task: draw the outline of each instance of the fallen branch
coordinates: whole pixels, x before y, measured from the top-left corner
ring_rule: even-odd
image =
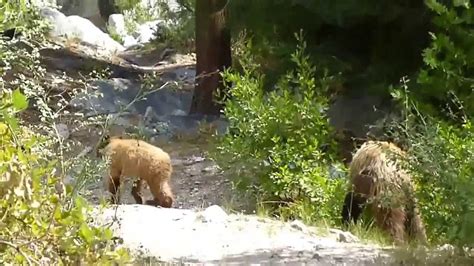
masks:
[[[39,261],[37,261],[31,258],[21,250],[19,246],[16,245],[11,242],[4,240],[0,239],[0,244],[3,244],[8,246],[14,249],[21,255],[25,258],[28,264],[29,265],[33,265],[33,262],[39,265],[40,264]]]

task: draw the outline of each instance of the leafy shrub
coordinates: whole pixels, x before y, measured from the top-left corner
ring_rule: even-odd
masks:
[[[474,132],[472,115],[474,103],[472,88],[472,64],[468,63],[474,60],[472,50],[474,40],[468,32],[473,23],[472,19],[473,11],[470,1],[444,1],[430,0],[425,3],[434,12],[433,21],[436,28],[432,34],[432,42],[423,53],[424,64],[417,77],[416,90],[409,94],[407,84],[404,90],[399,90],[394,94],[403,106],[404,120],[395,125],[395,130],[408,142],[410,158],[409,164],[415,174],[422,213],[427,225],[428,233],[435,242],[449,241],[462,245],[474,245],[473,222],[474,194]]]
[[[464,116],[461,125],[447,121],[435,116],[423,114],[419,111],[418,104],[407,90],[403,91],[398,90],[394,95],[404,105],[404,120],[392,124],[392,134],[395,138],[400,139],[407,143],[409,156],[408,163],[410,170],[414,173],[421,212],[426,224],[428,234],[434,242],[452,242],[464,245],[474,245],[474,223],[472,219],[474,214],[474,130],[472,117]]]
[[[178,0],[179,7],[177,11],[172,10],[169,8],[168,1],[164,0],[156,1],[160,11],[160,18],[165,21],[165,25],[161,29],[155,41],[157,42],[164,43],[180,51],[186,52],[190,52],[194,51],[195,27],[195,16],[194,12],[195,0]]]
[[[458,111],[470,114],[474,113],[474,99],[472,74],[474,70],[473,62],[474,58],[473,48],[474,40],[472,33],[474,11],[471,1],[444,1],[430,0],[425,2],[434,14],[433,18],[434,30],[431,34],[432,41],[428,48],[423,52],[423,58],[425,65],[418,76],[417,81],[422,87],[418,90],[414,91],[414,96],[418,97],[420,104],[429,100],[438,104],[430,107],[425,105],[421,106],[438,115],[442,115],[445,110],[441,109],[442,105],[448,104],[456,111],[456,106],[450,105],[453,103],[446,100],[450,94],[456,95],[459,99],[463,100],[463,109]]]
[[[248,190],[249,184],[255,181],[258,191],[263,201],[285,201],[290,207],[283,210],[291,215],[299,216],[307,220],[330,219],[338,216],[339,203],[341,199],[343,183],[342,179],[333,179],[329,177],[330,165],[334,162],[335,144],[331,137],[331,131],[326,113],[328,106],[328,100],[325,94],[329,85],[335,78],[324,71],[317,72],[305,54],[305,43],[298,35],[299,45],[291,57],[296,68],[280,78],[274,89],[269,92],[263,87],[265,76],[258,72],[258,67],[249,53],[244,55],[241,62],[243,73],[228,70],[224,74],[225,80],[233,85],[227,96],[224,113],[230,124],[228,133],[220,141],[214,158],[223,165],[231,164],[236,171],[240,185]]]
[[[116,249],[110,229],[92,226],[89,212],[91,208],[82,197],[77,194],[74,187],[62,184],[62,177],[69,169],[63,153],[63,140],[55,134],[41,134],[37,132],[51,133],[55,131],[55,122],[64,103],[60,100],[58,110],[49,109],[46,90],[42,85],[45,75],[45,69],[40,66],[39,61],[38,45],[23,37],[21,41],[15,40],[10,41],[0,40],[0,186],[1,190],[0,203],[0,240],[1,264],[39,264],[66,265],[82,263],[91,264],[109,264],[128,260],[128,255],[124,249]],[[2,1],[0,12],[1,23],[0,29],[4,29],[5,21],[17,21],[18,25],[7,25],[22,29],[23,36],[36,38],[43,35],[42,29],[46,26],[38,17],[37,11],[30,7],[26,1]],[[29,107],[35,107],[40,111],[39,118],[44,125],[41,129],[17,119]]]
[[[414,175],[422,214],[426,224],[428,235],[434,243],[452,242],[461,245],[470,245],[474,243],[473,227],[474,159],[473,99],[472,65],[473,56],[472,49],[474,41],[470,33],[473,11],[470,1],[443,1],[431,0],[424,2],[433,13],[433,22],[435,26],[431,34],[432,40],[422,54],[424,64],[415,78],[416,84],[403,79],[402,88],[395,89],[392,94],[399,104],[399,108],[402,112],[402,119],[390,123],[389,135],[407,145],[409,158],[407,163]]]
[[[107,228],[99,228],[88,225],[89,221],[88,213],[89,207],[81,197],[75,197],[72,205],[67,201],[67,196],[71,190],[70,186],[63,192],[65,197],[61,197],[61,180],[53,174],[56,161],[51,161],[42,151],[41,143],[42,137],[19,125],[14,115],[28,106],[25,95],[17,90],[12,92],[4,91],[1,96],[0,121],[0,144],[2,148],[0,154],[0,167],[2,197],[0,201],[0,215],[2,219],[0,223],[3,229],[0,234],[0,248],[2,252],[1,264],[10,263],[19,264],[45,262],[53,264],[69,264],[81,261],[92,263],[109,263],[127,254],[122,250],[114,251],[111,231]]]
[[[158,6],[155,2],[143,3],[138,0],[117,0],[116,4],[125,16],[128,21],[128,23],[141,24],[158,18],[159,12],[156,11]]]

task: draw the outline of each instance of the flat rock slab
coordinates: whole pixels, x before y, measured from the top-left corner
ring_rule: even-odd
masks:
[[[242,264],[247,265],[252,263],[265,264],[299,264],[303,262],[320,265],[382,265],[388,256],[379,247],[357,243],[339,243],[337,234],[329,233],[322,237],[316,228],[301,225],[295,226],[291,223],[245,215],[228,215],[219,206],[215,205],[209,207],[203,211],[158,208],[150,206],[133,204],[131,205],[120,205],[94,211],[95,222],[103,225],[112,223],[111,227],[115,235],[123,239],[123,245],[128,248],[136,255],[144,257],[150,257],[162,262],[220,263]]]

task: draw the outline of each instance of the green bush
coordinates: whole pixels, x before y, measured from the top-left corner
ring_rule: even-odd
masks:
[[[442,116],[447,113],[445,109],[440,107],[447,105],[452,109],[469,114],[474,113],[474,99],[473,86],[474,82],[472,78],[474,71],[474,52],[473,48],[474,40],[474,36],[472,32],[474,12],[471,1],[463,0],[442,1],[430,0],[425,2],[434,14],[433,19],[434,31],[430,33],[432,40],[428,48],[423,51],[423,58],[425,65],[421,70],[417,78],[417,82],[421,85],[419,89],[413,91],[421,103],[425,102],[438,104],[430,106],[422,105],[423,109],[427,108],[431,112]],[[462,109],[459,109],[448,100],[451,93],[463,101]]]
[[[392,94],[399,104],[403,119],[391,123],[387,133],[407,145],[409,158],[408,165],[414,175],[420,207],[430,239],[435,243],[453,243],[472,246],[474,242],[474,224],[472,219],[474,207],[474,159],[473,96],[472,63],[474,59],[472,51],[474,40],[471,33],[473,12],[470,1],[441,1],[431,0],[424,2],[432,12],[433,25],[432,40],[422,54],[424,65],[413,79],[415,83],[404,79],[402,88],[394,90]]]
[[[436,242],[452,242],[461,245],[474,245],[474,223],[472,219],[474,207],[474,143],[473,112],[474,100],[472,90],[474,83],[472,79],[473,44],[474,40],[471,33],[473,10],[470,1],[442,1],[430,0],[425,3],[434,12],[433,21],[435,26],[431,43],[423,53],[423,60],[425,64],[421,69],[416,79],[416,86],[409,95],[406,90],[394,95],[401,101],[405,113],[404,120],[396,126],[396,131],[402,134],[409,146],[410,159],[409,164],[415,174],[422,213],[430,236]]]
[[[42,84],[46,73],[39,63],[38,44],[42,43],[43,30],[47,25],[38,19],[37,11],[29,6],[26,1],[3,1],[0,10],[0,30],[15,27],[21,30],[26,39],[8,41],[0,39],[0,195],[0,265],[47,264],[55,265],[88,264],[102,264],[109,265],[115,262],[128,262],[128,253],[123,249],[116,249],[111,230],[105,227],[96,227],[91,224],[90,206],[76,193],[76,189],[70,185],[64,186],[62,177],[69,170],[63,152],[63,141],[54,134],[40,134],[54,132],[55,121],[58,117],[59,111],[49,108],[47,98],[48,94]],[[26,123],[17,118],[28,108],[30,113],[35,107],[39,112],[40,126]],[[63,108],[60,100],[58,110]],[[13,21],[19,24],[6,24]]]
[[[337,217],[342,194],[343,180],[329,177],[330,165],[334,163],[335,144],[331,137],[331,131],[326,113],[328,107],[327,88],[335,78],[324,71],[316,71],[305,54],[305,44],[299,35],[299,44],[296,51],[291,55],[296,69],[281,77],[274,89],[269,92],[263,87],[265,76],[258,72],[258,67],[249,53],[244,55],[241,61],[243,72],[226,71],[223,78],[232,85],[226,98],[224,114],[229,121],[229,131],[219,142],[215,159],[223,165],[232,165],[232,169],[237,170],[238,181],[244,189],[248,189],[250,183],[255,183],[260,197],[265,202],[283,201],[290,207],[285,210],[292,216],[297,216],[308,221],[316,221],[322,219],[329,219]]]
[[[408,147],[408,166],[414,175],[421,212],[426,225],[428,235],[434,243],[444,243],[449,242],[464,245],[474,245],[474,220],[472,220],[474,213],[474,130],[472,117],[464,116],[461,125],[448,120],[443,120],[438,117],[420,113],[419,103],[415,101],[413,96],[405,91],[398,91],[394,95],[403,104],[404,114],[404,120],[392,124],[392,136],[405,142]]]
[[[195,31],[195,16],[194,12],[195,0],[178,0],[179,8],[177,11],[170,10],[168,3],[168,1],[162,0],[156,1],[160,11],[160,18],[166,22],[164,27],[160,28],[160,32],[155,40],[156,42],[163,43],[174,48],[181,52],[189,53],[194,51]]]
[[[114,244],[111,231],[107,228],[94,227],[90,225],[88,212],[90,208],[82,198],[77,196],[70,202],[71,186],[66,187],[66,191],[61,192],[61,179],[53,174],[57,161],[52,161],[43,152],[42,137],[19,125],[14,115],[28,106],[26,98],[20,91],[16,90],[12,92],[4,91],[1,96],[0,105],[0,144],[2,148],[0,152],[0,189],[1,193],[0,206],[0,225],[2,229],[0,233],[0,249],[2,253],[0,260],[1,264],[29,264],[41,261],[53,264],[69,264],[78,262],[95,263],[108,263],[127,258],[123,250],[114,250]]]

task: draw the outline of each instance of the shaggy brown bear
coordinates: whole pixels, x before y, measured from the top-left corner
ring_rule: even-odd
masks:
[[[115,205],[120,201],[117,193],[121,182],[122,177],[136,177],[131,193],[135,200],[139,204],[143,204],[143,200],[141,192],[144,183],[146,181],[155,199],[144,202],[150,205],[157,205],[168,208],[172,206],[174,199],[173,193],[169,183],[172,172],[172,167],[170,157],[165,151],[144,141],[133,139],[125,139],[118,137],[111,137],[101,153],[110,157],[111,161],[108,185],[110,193],[112,193],[112,201]]]
[[[401,164],[401,158],[396,156],[406,156],[404,152],[392,143],[379,141],[366,141],[354,155],[349,169],[351,189],[346,195],[344,202],[342,213],[342,221],[344,225],[347,225],[351,219],[356,223],[366,204],[371,207],[376,223],[381,229],[390,233],[395,243],[400,244],[405,242],[407,236],[426,244],[426,235],[423,223],[417,207],[412,179],[408,172],[404,170]]]

